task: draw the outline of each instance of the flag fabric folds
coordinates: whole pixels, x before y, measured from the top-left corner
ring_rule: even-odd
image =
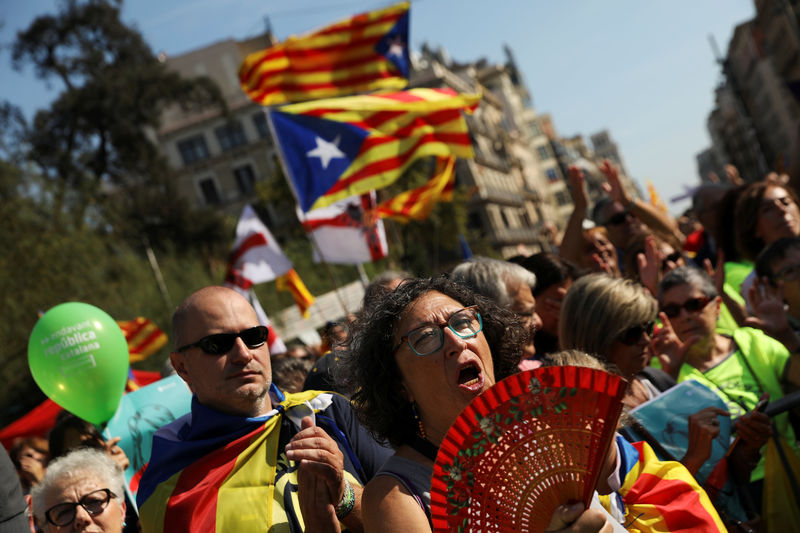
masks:
[[[475,110],[481,95],[459,95],[449,89],[413,89],[404,92],[364,95],[294,104],[267,111],[290,184],[303,211],[324,207],[348,197],[384,187],[394,182],[415,160],[425,156],[458,157],[474,157],[463,112]]]
[[[366,194],[352,197],[323,208],[304,213],[298,207],[298,216],[313,243],[314,261],[341,264],[356,264],[373,261],[386,257],[388,248],[383,221],[376,216],[377,201],[375,191]]]
[[[266,106],[285,103],[340,96],[382,89],[398,89],[406,86],[410,66],[408,41],[409,25],[409,3],[405,2],[382,9],[360,14],[300,37],[291,37],[284,42],[247,56],[239,69],[240,83],[246,94],[254,101]]]
[[[617,517],[628,531],[642,533],[686,531],[725,532],[725,528],[707,494],[683,465],[673,461],[660,461],[646,442],[627,443],[619,434],[616,439],[619,456],[621,486],[617,492],[599,497],[602,504],[612,515],[621,510],[625,518]]]
[[[437,157],[436,164],[433,176],[430,180],[420,187],[402,193],[395,197],[380,204],[377,209],[378,215],[382,218],[390,218],[404,223],[413,220],[423,220],[428,217],[434,205],[440,201],[451,201],[455,182],[454,168],[455,162],[455,157]]]
[[[245,205],[236,228],[236,238],[229,259],[225,281],[246,289],[255,284],[271,281],[288,271],[292,266],[290,260],[284,255],[277,242],[250,205]]]
[[[276,289],[290,292],[303,317],[307,319],[310,314],[309,309],[316,299],[310,293],[294,269],[290,269],[287,273],[281,276],[276,279]]]
[[[129,352],[129,361],[132,363],[142,361],[148,358],[162,348],[167,342],[167,336],[155,323],[144,317],[138,317],[129,321],[117,321],[117,323],[122,330],[128,344]]]

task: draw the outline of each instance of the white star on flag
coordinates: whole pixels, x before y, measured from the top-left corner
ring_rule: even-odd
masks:
[[[393,38],[387,52],[387,56],[393,56],[402,57],[405,48],[404,43],[402,37],[398,36]]]
[[[341,136],[337,136],[332,143],[318,136],[315,137],[317,147],[305,154],[310,157],[319,157],[323,169],[326,169],[332,159],[339,158],[346,158],[346,156],[338,147]]]

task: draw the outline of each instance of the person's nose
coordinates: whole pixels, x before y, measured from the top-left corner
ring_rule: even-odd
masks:
[[[534,333],[542,328],[543,322],[541,318],[538,313],[534,312],[531,317],[531,325]]]
[[[76,514],[72,524],[74,530],[80,530],[85,527],[92,523],[92,518],[90,514],[85,510],[83,506],[77,505],[75,510]]]
[[[244,342],[241,337],[237,337],[234,345],[229,354],[229,359],[233,362],[244,365],[254,358],[251,350]]]
[[[443,353],[447,356],[455,355],[456,357],[463,352],[466,347],[466,339],[462,338],[458,335],[449,327],[445,327],[443,330],[444,337],[443,342]]]

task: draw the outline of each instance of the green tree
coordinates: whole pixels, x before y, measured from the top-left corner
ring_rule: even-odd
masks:
[[[28,157],[37,164],[53,195],[53,224],[59,228],[67,224],[79,229],[86,224],[107,225],[121,237],[137,246],[143,233],[157,248],[166,243],[199,243],[200,247],[219,238],[220,217],[212,212],[195,213],[175,192],[171,172],[164,158],[150,139],[158,127],[161,114],[170,104],[185,107],[224,106],[219,90],[209,78],[185,79],[160,63],[138,31],[125,25],[120,19],[121,1],[65,0],[56,15],[44,15],[35,19],[27,29],[19,33],[12,49],[13,64],[17,69],[31,64],[37,76],[46,81],[57,80],[65,88],[48,109],[38,111],[25,138]]]

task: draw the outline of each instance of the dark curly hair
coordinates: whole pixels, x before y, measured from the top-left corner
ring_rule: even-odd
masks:
[[[529,340],[529,332],[515,314],[474,293],[463,285],[443,277],[406,280],[373,307],[368,315],[361,315],[353,326],[350,349],[341,356],[337,370],[337,380],[352,393],[351,401],[360,420],[377,439],[396,447],[408,442],[417,429],[410,404],[403,394],[400,372],[393,353],[397,325],[407,306],[429,292],[439,292],[466,306],[476,305],[483,321],[483,331],[492,354],[495,377],[497,381],[515,373],[522,356],[522,348]]]

